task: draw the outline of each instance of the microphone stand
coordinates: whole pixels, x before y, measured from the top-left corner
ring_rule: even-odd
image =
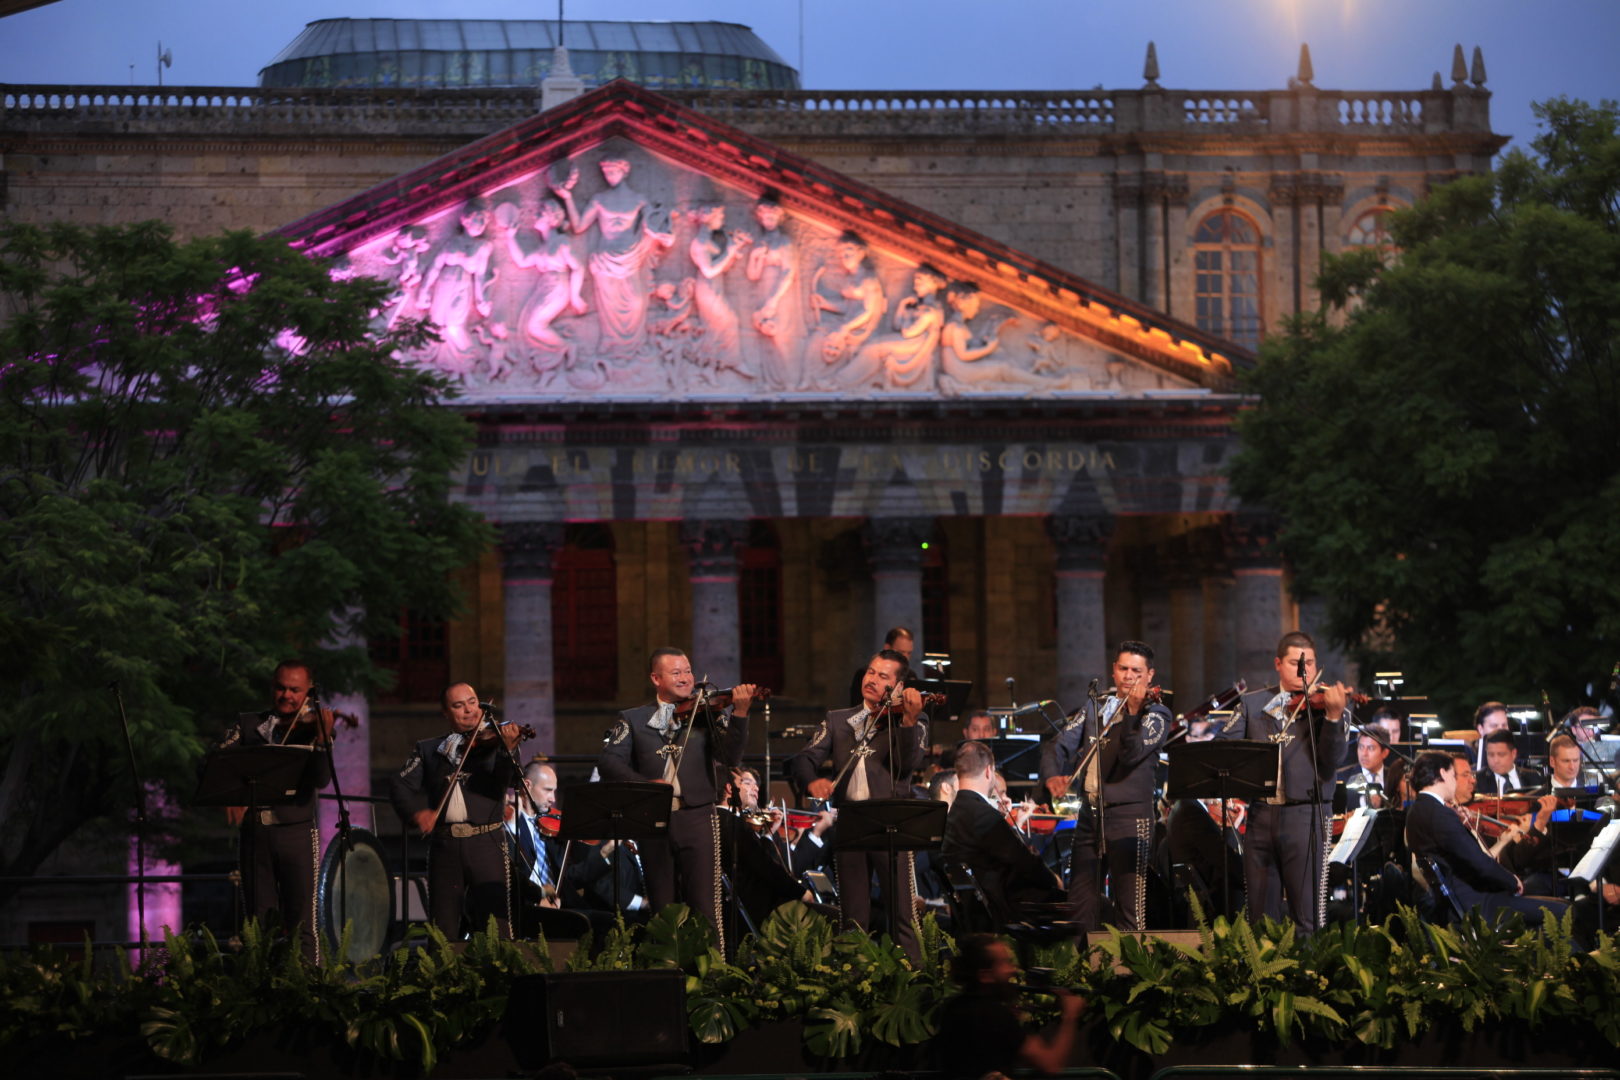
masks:
[[[145,839],[147,826],[144,785],[139,776],[130,728],[119,682],[113,679],[108,685],[115,698],[125,742],[131,780],[134,788],[135,831],[137,859],[136,873],[139,938],[143,963],[147,941],[145,910],[146,870],[145,851]]]
[[[523,770],[514,745],[507,744],[499,729],[506,724],[495,721],[498,709],[492,699],[480,703],[482,714],[479,727],[488,722],[494,731],[496,739],[514,768],[514,779],[506,789],[520,796],[512,808],[514,815],[521,814],[528,795],[526,784],[520,792],[517,785],[524,783]],[[515,918],[511,918],[514,908],[513,882],[509,874],[505,886],[507,892],[508,932],[512,941],[519,937]],[[510,838],[503,837],[511,849],[515,849],[525,870],[525,880],[531,880],[536,874],[536,865],[524,851],[521,844],[511,843]],[[566,865],[569,848],[565,845],[563,859],[552,887],[557,890],[559,907],[561,903],[561,874]],[[476,727],[469,737],[469,753],[478,731]],[[544,839],[536,826],[535,843],[543,843]],[[515,822],[513,830],[514,837],[519,823]]]
[[[1305,728],[1312,770],[1312,782],[1310,800],[1311,812],[1311,841],[1308,847],[1308,867],[1311,873],[1311,885],[1317,919],[1312,931],[1321,929],[1326,923],[1325,897],[1326,877],[1322,861],[1324,857],[1323,847],[1326,839],[1322,814],[1321,773],[1316,726],[1310,719],[1309,698],[1322,679],[1322,672],[1318,671],[1317,676],[1305,685],[1300,704],[1289,718],[1290,725],[1303,715],[1306,719]],[[1297,677],[1304,683],[1305,662],[1302,654],[1299,660]]]
[[[326,729],[318,686],[312,684],[307,697],[311,705],[317,730],[323,740],[333,791],[339,814],[338,833],[339,855],[338,864],[344,887],[340,894],[338,930],[340,939],[348,924],[347,899],[347,858],[352,850],[351,823],[349,811],[342,790],[335,758],[336,717],[330,731]],[[312,929],[317,940],[317,958],[320,933],[318,910],[311,913],[318,923]]]

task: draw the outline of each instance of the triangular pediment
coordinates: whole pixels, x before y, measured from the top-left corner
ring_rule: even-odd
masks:
[[[378,325],[424,317],[438,326],[442,340],[413,357],[458,379],[468,402],[592,399],[1124,398],[1231,390],[1237,347],[967,229],[631,84],[617,81],[284,228],[280,235],[355,272],[396,283]]]

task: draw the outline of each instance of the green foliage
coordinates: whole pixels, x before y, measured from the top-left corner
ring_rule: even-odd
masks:
[[[1297,318],[1266,343],[1246,385],[1258,400],[1238,421],[1242,445],[1231,474],[1238,495],[1281,515],[1281,545],[1310,591],[1326,599],[1331,635],[1375,662],[1395,664],[1445,708],[1470,708],[1481,699],[1548,690],[1555,700],[1579,701],[1583,683],[1613,663],[1620,620],[1620,380],[1620,114],[1612,102],[1596,107],[1560,100],[1536,107],[1546,126],[1532,156],[1511,152],[1493,175],[1456,180],[1390,220],[1397,258],[1362,251],[1328,261],[1320,282],[1326,310]]]
[[[1475,917],[1447,929],[1427,925],[1408,907],[1381,926],[1335,925],[1303,941],[1289,924],[1199,919],[1198,947],[1108,932],[1087,952],[1056,946],[1041,956],[1115,1039],[1150,1055],[1164,1054],[1173,1044],[1239,1029],[1275,1040],[1355,1041],[1389,1050],[1435,1027],[1533,1030],[1553,1022],[1589,1031],[1619,1048],[1620,945],[1604,934],[1590,953],[1570,947],[1571,920],[1491,928]],[[138,1030],[154,1054],[180,1067],[195,1067],[257,1033],[297,1030],[358,1055],[358,1070],[396,1061],[429,1073],[445,1054],[486,1037],[503,1016],[513,979],[548,969],[545,946],[502,942],[491,925],[458,951],[429,926],[416,945],[363,964],[306,965],[289,939],[249,924],[239,951],[226,951],[209,935],[173,938],[139,971],[120,958],[106,969],[48,950],[0,956],[0,996],[9,1006],[0,1023],[0,1053],[14,1054],[41,1039],[79,1040],[98,1033]],[[724,1043],[746,1028],[776,1021],[803,1021],[805,1050],[828,1062],[860,1058],[871,1051],[915,1046],[933,1035],[935,1012],[950,989],[935,964],[916,971],[891,941],[835,931],[828,920],[800,905],[785,905],[740,946],[734,963],[724,961],[706,924],[678,905],[662,911],[647,929],[621,930],[629,948],[614,955],[627,969],[675,968],[686,973],[690,1029],[702,1043]],[[1051,1018],[1050,998],[1032,995],[1023,1004],[1037,1024]],[[950,940],[931,924],[922,934],[952,952]]]
[[[364,648],[329,644],[348,636],[396,634],[400,609],[450,615],[460,601],[449,576],[488,545],[487,529],[469,509],[447,501],[453,474],[470,447],[470,425],[442,404],[449,388],[442,379],[395,358],[425,333],[418,323],[377,331],[372,318],[386,291],[378,281],[334,279],[329,264],[294,251],[281,241],[235,233],[177,244],[165,226],[150,223],[123,228],[0,225],[0,551],[0,681],[13,690],[0,703],[0,757],[7,762],[0,816],[20,826],[6,846],[0,873],[24,876],[84,821],[132,801],[108,680],[119,680],[147,779],[187,780],[205,739],[218,736],[219,714],[263,702],[270,667],[288,653],[310,654],[329,690],[364,690],[379,680]]]

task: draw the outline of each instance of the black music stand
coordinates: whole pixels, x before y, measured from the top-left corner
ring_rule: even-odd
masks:
[[[1230,911],[1230,849],[1226,842],[1227,801],[1232,798],[1262,800],[1275,794],[1282,744],[1266,740],[1227,739],[1195,743],[1179,742],[1168,749],[1169,769],[1166,790],[1166,798],[1220,799],[1223,863],[1223,910]]]
[[[888,880],[885,884],[891,936],[898,938],[898,926],[903,911],[909,920],[909,897],[902,908],[898,894],[897,853],[936,849],[941,846],[948,807],[943,801],[910,799],[871,799],[846,803],[838,809],[836,851],[886,852],[888,860]]]
[[[306,771],[315,763],[314,747],[309,745],[235,745],[212,750],[205,756],[201,777],[190,804],[196,806],[244,806],[250,808],[284,805],[298,801],[300,788],[304,786]]]
[[[967,698],[971,691],[973,682],[965,680],[953,680],[942,678],[918,679],[913,686],[922,693],[939,693],[944,695],[946,699],[942,716],[931,716],[930,720],[948,720],[958,716],[964,711]]]
[[[667,836],[674,795],[672,785],[650,781],[597,781],[569,785],[561,790],[561,805],[565,808],[557,836],[564,840],[614,840],[613,900],[616,913],[622,910],[618,863],[624,840],[648,840]]]

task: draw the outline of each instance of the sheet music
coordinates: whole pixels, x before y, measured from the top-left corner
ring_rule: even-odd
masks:
[[[1330,856],[1330,862],[1342,865],[1348,865],[1356,858],[1370,833],[1374,821],[1380,811],[1369,807],[1361,807],[1347,818],[1340,839],[1335,843]]]
[[[1614,820],[1605,825],[1594,838],[1588,850],[1569,875],[1588,882],[1597,881],[1616,844],[1620,839],[1620,820]]]

